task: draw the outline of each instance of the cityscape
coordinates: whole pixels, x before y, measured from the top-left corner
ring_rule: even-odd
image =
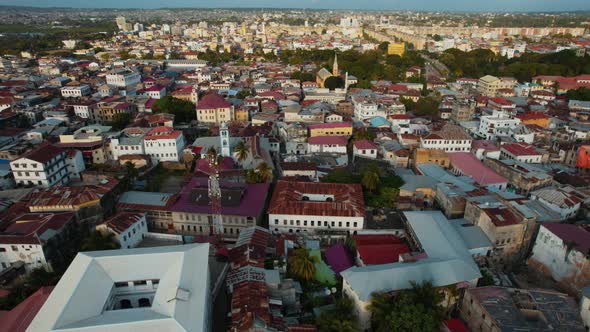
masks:
[[[574,0],[560,1],[480,2],[419,0],[413,3],[330,1],[223,1],[218,4],[199,1],[115,1],[0,1],[0,332],[94,331],[335,332],[371,331],[434,332],[564,331],[581,332],[590,330],[590,3]]]

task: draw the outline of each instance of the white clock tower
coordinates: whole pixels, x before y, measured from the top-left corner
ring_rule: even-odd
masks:
[[[219,132],[220,138],[220,142],[221,156],[224,157],[231,157],[230,139],[228,126],[224,121],[220,126]]]

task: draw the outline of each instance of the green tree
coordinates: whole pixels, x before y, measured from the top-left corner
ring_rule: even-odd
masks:
[[[364,139],[365,140],[373,141],[375,138],[375,134],[372,132],[365,129],[361,129],[361,130],[356,131],[353,136],[353,141],[362,140]]]
[[[109,250],[121,248],[114,238],[114,234],[112,233],[103,234],[103,233],[96,231],[91,234],[83,240],[81,247],[81,251],[86,251]]]
[[[332,76],[327,78],[324,82],[324,86],[329,89],[332,90],[339,88],[344,88],[345,83],[341,76]]]
[[[242,140],[238,142],[234,148],[234,154],[235,152],[238,160],[238,161],[242,162],[248,157],[249,151],[248,147],[247,146],[243,140]]]
[[[585,87],[581,87],[579,88],[574,90],[570,90],[566,92],[566,96],[569,100],[573,100],[590,101],[590,89],[589,89]]]
[[[388,315],[394,310],[394,305],[392,295],[384,292],[377,293],[373,293],[368,307],[369,312],[371,312],[371,325],[373,330],[376,331],[378,330],[380,325],[387,320]]]
[[[139,172],[138,171],[135,167],[135,166],[131,161],[127,161],[125,164],[125,168],[127,176],[131,178],[133,178],[137,177]]]
[[[495,282],[492,274],[486,270],[482,269],[480,271],[482,275],[482,278],[479,279],[477,284],[477,288],[478,287],[492,286],[495,285]]]
[[[361,183],[363,187],[367,190],[371,192],[374,192],[378,188],[380,180],[380,177],[378,169],[370,169],[363,172]]]
[[[273,176],[273,170],[267,163],[263,162],[264,163],[260,163],[256,168],[256,171],[259,175],[263,183],[264,182],[269,182],[272,180]]]
[[[111,60],[112,56],[110,53],[104,53],[100,55],[100,59],[104,62],[107,62]]]
[[[316,319],[316,325],[320,332],[354,332],[358,330],[355,327],[356,316],[354,314],[352,301],[346,297],[342,297],[335,303],[335,307],[330,309],[324,310]]]
[[[311,281],[314,277],[316,270],[315,264],[320,262],[317,256],[312,256],[309,250],[305,248],[298,248],[300,249],[295,249],[293,254],[288,257],[288,269],[290,273],[298,279],[307,282]]]
[[[241,89],[236,95],[237,98],[241,99],[245,99],[247,97],[252,95],[252,91],[249,89]]]
[[[336,168],[330,172],[326,175],[321,178],[321,182],[330,183],[359,183],[360,181],[349,171],[345,168]]]
[[[114,115],[113,116],[110,125],[115,129],[117,130],[121,130],[125,128],[130,122],[131,118],[131,114],[127,113],[119,113]]]
[[[313,73],[296,71],[292,73],[291,78],[300,80],[302,82],[311,81],[315,81],[315,76]]]
[[[152,108],[155,113],[169,113],[175,115],[175,121],[185,123],[189,122],[196,119],[196,111],[195,104],[189,101],[184,100],[172,97],[173,96],[166,96],[156,101],[153,105]]]
[[[444,297],[440,291],[429,282],[421,284],[412,283],[412,288],[403,290],[391,298],[389,303],[386,295],[374,294],[369,309],[372,314],[371,322],[375,331],[400,331],[404,332],[423,331],[438,331],[442,322],[445,318],[444,309],[441,305]]]

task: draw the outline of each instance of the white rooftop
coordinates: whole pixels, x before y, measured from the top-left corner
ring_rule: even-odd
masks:
[[[481,277],[479,270],[467,248],[463,240],[446,218],[440,211],[413,211],[404,213],[411,229],[428,257],[414,262],[402,262],[361,267],[352,267],[340,273],[344,280],[350,285],[361,301],[369,301],[372,293],[384,291],[386,292],[412,288],[411,282],[421,283],[431,281],[435,287],[441,287],[459,283],[473,281]]]
[[[107,331],[111,332],[128,331],[208,331],[209,293],[208,244],[189,245],[133,249],[125,249],[79,253],[26,331]],[[146,306],[132,305],[140,299],[150,299]],[[122,305],[124,301],[129,301],[127,306]]]

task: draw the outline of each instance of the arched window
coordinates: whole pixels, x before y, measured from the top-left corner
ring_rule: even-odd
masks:
[[[302,199],[302,201],[309,201],[309,197],[307,196],[303,196]]]
[[[132,308],[131,301],[127,299],[124,299],[120,301],[121,310],[122,309],[127,309]]]
[[[149,307],[151,306],[150,301],[148,298],[140,298],[138,301],[139,308],[140,307]]]
[[[327,202],[332,202],[333,200],[333,198],[331,197],[329,197],[327,198],[326,199]]]

